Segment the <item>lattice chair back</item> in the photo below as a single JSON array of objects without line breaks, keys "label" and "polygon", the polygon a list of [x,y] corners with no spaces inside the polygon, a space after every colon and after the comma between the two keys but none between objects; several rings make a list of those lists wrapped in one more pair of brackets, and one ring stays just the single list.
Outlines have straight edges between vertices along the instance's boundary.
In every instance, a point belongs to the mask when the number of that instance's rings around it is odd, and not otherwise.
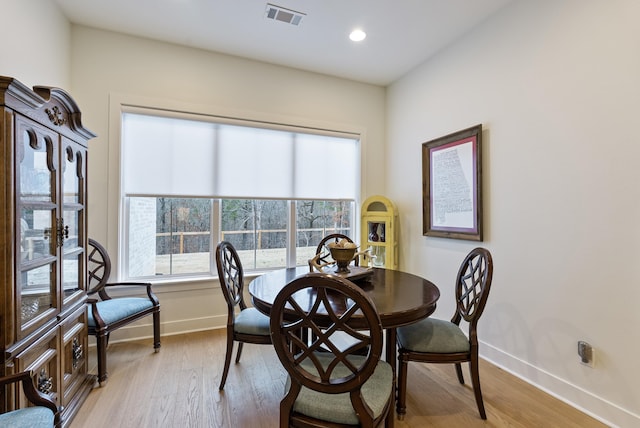
[{"label": "lattice chair back", "polygon": [[462,318],[471,325],[475,325],[484,311],[488,297],[492,281],[493,269],[493,265],[491,253],[486,248],[475,248],[467,255],[461,264],[456,278],[456,295],[457,309],[451,321],[458,324]]},{"label": "lattice chair back", "polygon": [[223,295],[231,311],[238,304],[243,311],[247,306],[244,300],[243,289],[244,291],[244,274],[242,264],[239,256],[233,245],[227,241],[221,241],[216,250],[218,276],[222,286]]}]

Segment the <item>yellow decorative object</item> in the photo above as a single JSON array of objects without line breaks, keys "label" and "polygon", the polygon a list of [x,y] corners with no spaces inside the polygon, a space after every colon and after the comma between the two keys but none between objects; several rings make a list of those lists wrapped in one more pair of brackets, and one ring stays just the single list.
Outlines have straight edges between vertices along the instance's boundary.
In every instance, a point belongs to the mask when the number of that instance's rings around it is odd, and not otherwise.
[{"label": "yellow decorative object", "polygon": [[361,218],[361,237],[360,244],[364,249],[368,249],[370,253],[370,257],[365,257],[361,263],[364,266],[383,267],[390,269],[398,269],[398,214],[394,203],[384,196],[377,195],[368,198],[362,203]]}]

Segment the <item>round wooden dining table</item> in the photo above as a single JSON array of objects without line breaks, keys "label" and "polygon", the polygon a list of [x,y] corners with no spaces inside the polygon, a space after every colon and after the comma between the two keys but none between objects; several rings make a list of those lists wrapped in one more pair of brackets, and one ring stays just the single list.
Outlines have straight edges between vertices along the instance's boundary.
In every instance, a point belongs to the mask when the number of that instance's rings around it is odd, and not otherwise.
[{"label": "round wooden dining table", "polygon": [[[439,289],[431,281],[416,275],[401,271],[382,268],[370,268],[373,272],[364,276],[360,279],[354,282],[364,290],[372,300],[376,308],[386,335],[386,360],[392,366],[395,378],[396,356],[396,328],[405,325],[418,321],[432,314],[436,307],[436,303],[440,295]],[[309,273],[309,266],[298,266],[300,267],[275,270],[259,276],[252,280],[249,285],[249,291],[254,306],[268,316],[273,303],[280,290],[288,283],[299,276]]]}]

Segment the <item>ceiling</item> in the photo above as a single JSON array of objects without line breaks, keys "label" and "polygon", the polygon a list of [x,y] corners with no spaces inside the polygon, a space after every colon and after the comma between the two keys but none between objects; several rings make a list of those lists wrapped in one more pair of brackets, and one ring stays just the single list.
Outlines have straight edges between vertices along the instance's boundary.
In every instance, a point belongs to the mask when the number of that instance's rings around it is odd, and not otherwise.
[{"label": "ceiling", "polygon": [[[72,23],[218,52],[383,86],[390,84],[466,33],[513,0],[107,0],[54,0]],[[298,26],[267,18],[267,2],[305,14]],[[352,42],[347,36],[356,26],[367,32],[367,39],[358,43]]]}]

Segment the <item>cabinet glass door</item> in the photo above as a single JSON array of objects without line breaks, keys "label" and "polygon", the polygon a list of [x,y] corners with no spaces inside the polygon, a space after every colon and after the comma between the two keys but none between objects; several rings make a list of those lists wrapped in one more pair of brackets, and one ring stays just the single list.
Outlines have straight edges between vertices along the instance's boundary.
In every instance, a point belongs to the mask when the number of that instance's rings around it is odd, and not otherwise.
[{"label": "cabinet glass door", "polygon": [[17,262],[17,310],[20,315],[20,328],[18,334],[22,337],[44,323],[56,313],[58,308],[56,292],[57,272],[57,215],[56,192],[57,136],[46,129],[30,123],[27,119],[17,120],[18,135],[21,140],[18,145],[16,187],[18,198],[18,209],[16,214],[19,218],[16,229],[17,243],[20,247],[20,256]]},{"label": "cabinet glass door", "polygon": [[63,146],[62,169],[63,167],[62,182],[63,216],[62,228],[63,232],[63,239],[62,244],[63,256],[62,275],[63,305],[68,304],[73,298],[82,298],[82,291],[85,287],[83,278],[85,269],[83,244],[84,236],[80,233],[86,220],[83,196],[83,188],[85,184],[86,164],[86,150],[81,146],[64,138]]},{"label": "cabinet glass door", "polygon": [[367,239],[367,244],[371,261],[371,265],[375,267],[384,267],[386,264],[386,232],[387,222],[381,219],[373,219],[366,222],[368,232]]}]

